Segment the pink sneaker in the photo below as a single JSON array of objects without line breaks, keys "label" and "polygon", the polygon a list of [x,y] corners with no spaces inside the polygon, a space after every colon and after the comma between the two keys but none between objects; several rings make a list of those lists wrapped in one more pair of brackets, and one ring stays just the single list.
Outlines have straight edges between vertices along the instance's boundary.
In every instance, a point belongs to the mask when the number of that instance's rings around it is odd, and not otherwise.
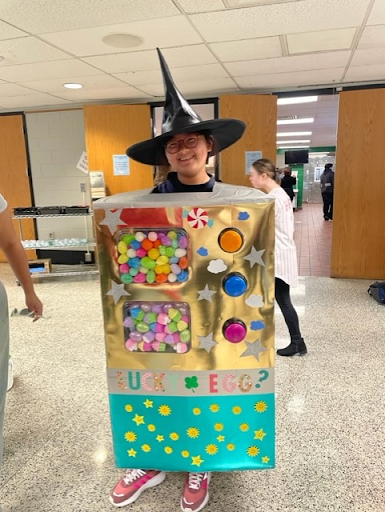
[{"label": "pink sneaker", "polygon": [[202,510],[208,502],[209,498],[209,494],[208,489],[211,476],[211,473],[207,472],[202,472],[198,473],[189,473],[185,485],[183,495],[181,499],[181,510],[184,512],[198,512]]},{"label": "pink sneaker", "polygon": [[166,476],[164,472],[153,470],[128,469],[125,474],[115,487],[108,498],[110,502],[117,507],[122,507],[136,501],[144,490],[156,486],[163,482]]}]

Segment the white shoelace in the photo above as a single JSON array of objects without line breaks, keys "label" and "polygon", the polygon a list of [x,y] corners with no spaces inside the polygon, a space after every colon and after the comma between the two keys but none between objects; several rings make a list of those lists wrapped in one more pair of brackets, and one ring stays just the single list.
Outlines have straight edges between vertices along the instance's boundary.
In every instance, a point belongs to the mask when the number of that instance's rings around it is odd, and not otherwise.
[{"label": "white shoelace", "polygon": [[197,490],[199,489],[201,485],[201,482],[204,478],[205,474],[204,472],[202,473],[189,473],[189,488]]},{"label": "white shoelace", "polygon": [[123,478],[124,482],[126,485],[130,484],[136,480],[137,479],[145,475],[146,473],[145,471],[138,469],[132,469],[128,470],[126,474]]}]

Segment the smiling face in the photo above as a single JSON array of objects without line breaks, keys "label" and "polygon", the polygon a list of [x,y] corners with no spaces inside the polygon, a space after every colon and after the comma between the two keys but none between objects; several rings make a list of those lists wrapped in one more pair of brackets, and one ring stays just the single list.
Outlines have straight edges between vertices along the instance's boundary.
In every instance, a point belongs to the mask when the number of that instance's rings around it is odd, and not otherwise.
[{"label": "smiling face", "polygon": [[206,163],[208,154],[212,149],[212,142],[206,140],[204,135],[197,133],[185,133],[176,135],[165,144],[165,155],[172,169],[177,171],[179,179],[187,184],[198,184],[207,182]]}]

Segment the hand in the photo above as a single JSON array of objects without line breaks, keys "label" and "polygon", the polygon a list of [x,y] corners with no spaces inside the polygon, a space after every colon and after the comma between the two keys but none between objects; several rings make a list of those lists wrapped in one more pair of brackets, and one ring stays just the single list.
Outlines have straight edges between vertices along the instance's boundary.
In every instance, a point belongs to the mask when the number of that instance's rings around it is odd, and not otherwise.
[{"label": "hand", "polygon": [[32,293],[26,294],[25,299],[26,305],[29,311],[33,312],[32,318],[33,316],[34,322],[36,321],[42,316],[43,312],[43,306],[41,302],[37,296],[34,292],[30,292]]}]

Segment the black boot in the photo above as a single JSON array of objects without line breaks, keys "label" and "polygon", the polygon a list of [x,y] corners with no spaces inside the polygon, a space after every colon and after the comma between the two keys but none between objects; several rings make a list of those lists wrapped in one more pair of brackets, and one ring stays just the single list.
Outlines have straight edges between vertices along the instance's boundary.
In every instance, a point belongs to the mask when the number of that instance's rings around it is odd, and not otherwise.
[{"label": "black boot", "polygon": [[297,355],[301,356],[306,354],[307,352],[307,348],[303,338],[298,337],[294,337],[291,341],[290,345],[289,345],[285,348],[277,350],[277,354],[281,356],[285,356],[290,357],[296,355]]}]

